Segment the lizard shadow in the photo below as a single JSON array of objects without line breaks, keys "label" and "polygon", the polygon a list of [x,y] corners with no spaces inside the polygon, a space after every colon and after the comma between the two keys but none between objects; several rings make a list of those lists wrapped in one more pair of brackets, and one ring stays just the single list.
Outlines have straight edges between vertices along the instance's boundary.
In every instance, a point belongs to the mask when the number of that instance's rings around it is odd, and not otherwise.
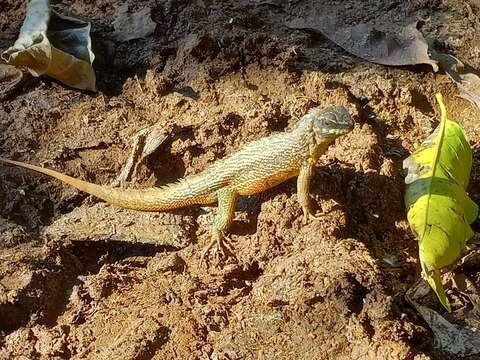
[{"label": "lizard shadow", "polygon": [[[367,167],[366,171],[357,170],[351,164],[343,163],[339,160],[319,169],[313,180],[311,192],[316,192],[320,199],[331,199],[339,203],[344,215],[344,226],[335,229],[333,235],[340,239],[353,238],[365,244],[380,265],[385,265],[386,258],[396,257],[400,263],[408,257],[417,255],[417,245],[409,232],[404,230],[408,227],[403,197],[405,191],[403,161],[410,152],[402,146],[401,139],[391,137],[387,135],[395,133],[393,126],[381,120],[367,102],[357,98],[345,87],[352,103],[356,104],[359,115],[358,123],[369,125],[376,139],[372,147],[359,159],[361,167]],[[404,276],[415,276],[416,269],[411,268]],[[339,86],[345,88],[342,84],[332,83],[333,87]]]},{"label": "lizard shadow", "polygon": [[398,311],[407,312],[412,318],[416,317],[414,310],[410,308],[399,289],[411,285],[418,279],[419,271],[417,265],[410,259],[418,257],[418,244],[410,230],[406,216],[403,197],[405,187],[401,161],[395,161],[390,172],[387,176],[380,171],[360,171],[350,166],[336,162],[318,169],[311,186],[311,194],[318,199],[321,205],[334,201],[338,204],[324,210],[328,211],[320,226],[328,228],[332,224],[341,224],[333,229],[330,234],[336,240],[352,240],[363,244],[378,269],[381,273],[375,286],[383,289],[394,297],[393,304]]},{"label": "lizard shadow", "polygon": [[[32,277],[24,289],[22,289],[23,294],[11,302],[0,303],[0,326],[2,330],[8,333],[26,325],[35,313],[38,322],[49,327],[55,326],[58,317],[62,315],[70,304],[76,301],[71,299],[71,294],[80,288],[86,299],[90,299],[85,284],[87,276],[100,273],[102,267],[106,266],[109,274],[108,266],[122,261],[126,269],[130,269],[146,267],[148,260],[159,254],[171,252],[175,248],[148,244],[129,244],[119,241],[101,241],[95,242],[81,241],[49,249],[51,255],[44,257],[31,257],[26,253],[22,251],[22,247],[12,248],[18,250],[19,257],[25,266],[34,270]],[[115,283],[109,280],[102,289],[103,296],[108,297],[115,288]],[[29,250],[31,254],[36,254],[34,250]],[[37,243],[33,248],[42,246]],[[52,256],[57,260],[52,262]],[[78,323],[85,321],[77,319]],[[127,279],[127,282],[134,279]]]},{"label": "lizard shadow", "polygon": [[[325,211],[322,221],[330,216],[343,217],[343,225],[334,229],[332,235],[339,239],[354,239],[362,242],[369,248],[375,258],[381,262],[385,255],[396,253],[402,253],[408,256],[414,256],[417,250],[415,242],[411,242],[409,246],[405,247],[405,229],[397,227],[397,222],[407,220],[403,203],[404,184],[400,166],[397,176],[389,176],[380,174],[374,171],[361,172],[354,169],[337,161],[331,164],[318,168],[312,182],[310,192],[312,198],[312,206],[314,211]],[[236,208],[237,218],[233,223],[229,232],[236,235],[254,235],[257,231],[258,217],[262,202],[271,200],[281,193],[296,193],[296,181],[288,181],[277,188],[258,195],[239,199],[239,203]],[[336,204],[327,207],[323,203],[332,201]],[[299,214],[303,213],[299,205]],[[238,217],[238,212],[244,213]]]},{"label": "lizard shadow", "polygon": [[322,200],[333,200],[337,203],[329,212],[340,210],[344,213],[344,226],[336,228],[334,235],[340,239],[353,238],[360,240],[368,246],[372,245],[376,241],[383,242],[386,234],[398,231],[395,222],[406,219],[403,202],[403,194],[404,188],[403,179],[380,174],[375,171],[362,172],[343,165],[337,162],[318,170],[312,185],[311,193]]},{"label": "lizard shadow", "polygon": [[248,235],[252,235],[257,232],[258,216],[260,212],[262,200],[262,196],[260,194],[255,196],[250,196],[240,197],[237,203],[236,210],[236,218],[232,224],[230,228],[229,232],[235,235],[243,236]]}]

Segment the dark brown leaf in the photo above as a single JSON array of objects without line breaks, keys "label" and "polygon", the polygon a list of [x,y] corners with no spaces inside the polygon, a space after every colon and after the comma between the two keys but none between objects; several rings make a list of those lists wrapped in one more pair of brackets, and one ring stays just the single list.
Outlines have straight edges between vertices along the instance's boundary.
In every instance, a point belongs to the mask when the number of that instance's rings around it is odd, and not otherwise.
[{"label": "dark brown leaf", "polygon": [[113,39],[119,42],[123,42],[135,39],[147,37],[153,33],[156,27],[156,23],[151,18],[151,9],[147,7],[135,13],[129,13],[126,5],[119,8],[119,12],[116,19],[113,24],[115,30],[113,33]]},{"label": "dark brown leaf", "polygon": [[368,61],[385,65],[397,66],[421,64],[430,64],[436,72],[438,69],[436,62],[429,57],[428,50],[428,46],[423,36],[417,29],[415,23],[395,29],[383,30],[376,27],[370,24],[362,23],[352,26],[347,26],[338,24],[335,19],[319,15],[314,12],[307,17],[297,18],[287,22],[286,26],[292,29],[308,30],[319,32],[335,43],[354,55]]}]

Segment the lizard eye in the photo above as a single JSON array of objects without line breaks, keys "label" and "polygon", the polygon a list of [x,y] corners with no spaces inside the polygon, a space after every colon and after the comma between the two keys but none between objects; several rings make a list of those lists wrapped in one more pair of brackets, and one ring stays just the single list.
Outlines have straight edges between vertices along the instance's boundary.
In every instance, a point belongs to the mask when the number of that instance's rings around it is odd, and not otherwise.
[{"label": "lizard eye", "polygon": [[324,120],[324,124],[326,125],[330,125],[330,126],[335,124],[336,122],[336,118],[334,114],[326,114]]}]

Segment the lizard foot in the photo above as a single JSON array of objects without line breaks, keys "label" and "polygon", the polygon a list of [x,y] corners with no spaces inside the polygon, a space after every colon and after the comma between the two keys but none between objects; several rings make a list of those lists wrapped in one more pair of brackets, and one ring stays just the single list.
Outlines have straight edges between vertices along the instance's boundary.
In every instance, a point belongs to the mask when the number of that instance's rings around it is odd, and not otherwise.
[{"label": "lizard foot", "polygon": [[310,221],[308,220],[318,220],[329,213],[329,211],[321,211],[323,212],[316,213],[310,212],[304,213],[302,224],[305,225]]},{"label": "lizard foot", "polygon": [[318,220],[328,213],[324,211],[323,211],[319,213],[315,213],[308,211],[310,212],[305,213],[304,211],[303,215],[303,219],[302,224],[304,225],[308,224],[309,220]]},{"label": "lizard foot", "polygon": [[[315,212],[309,208],[304,208],[303,211],[303,215],[304,213],[302,224],[305,225],[310,221],[308,220],[318,220],[323,218],[324,216],[329,214],[333,209],[327,210],[328,211]],[[339,203],[334,202],[337,204]]]},{"label": "lizard foot", "polygon": [[223,240],[231,240],[226,236],[222,234],[219,236],[213,236],[211,240],[204,249],[202,253],[200,261],[200,265],[202,265],[204,261],[206,256],[214,246],[214,250],[213,250],[215,257],[219,261],[227,255],[225,250],[226,248],[227,252],[234,255],[234,250],[228,241]]}]

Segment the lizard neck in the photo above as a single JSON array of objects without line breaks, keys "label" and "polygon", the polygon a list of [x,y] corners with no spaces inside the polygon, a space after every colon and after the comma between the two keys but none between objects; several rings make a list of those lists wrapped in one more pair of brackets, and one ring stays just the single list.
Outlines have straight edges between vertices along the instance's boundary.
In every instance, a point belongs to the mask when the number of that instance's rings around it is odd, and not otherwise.
[{"label": "lizard neck", "polygon": [[298,143],[303,147],[304,147],[304,151],[302,151],[306,157],[316,162],[321,155],[326,151],[328,147],[335,139],[321,136],[314,131],[313,126],[313,120],[309,118],[304,118],[298,123],[292,131],[296,135]]}]

